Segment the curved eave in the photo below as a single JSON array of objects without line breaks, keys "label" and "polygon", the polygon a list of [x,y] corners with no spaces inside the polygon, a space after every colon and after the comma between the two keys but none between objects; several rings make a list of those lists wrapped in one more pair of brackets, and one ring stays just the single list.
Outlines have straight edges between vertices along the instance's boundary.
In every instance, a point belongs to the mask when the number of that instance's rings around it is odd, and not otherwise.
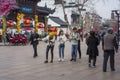
[{"label": "curved eave", "polygon": [[43,13],[48,14],[46,15],[53,14],[55,11],[55,9],[51,9],[46,6],[45,7],[37,6],[37,10],[39,13]]},{"label": "curved eave", "polygon": [[49,15],[50,13],[48,11],[44,10],[37,9],[39,15],[40,14]]}]

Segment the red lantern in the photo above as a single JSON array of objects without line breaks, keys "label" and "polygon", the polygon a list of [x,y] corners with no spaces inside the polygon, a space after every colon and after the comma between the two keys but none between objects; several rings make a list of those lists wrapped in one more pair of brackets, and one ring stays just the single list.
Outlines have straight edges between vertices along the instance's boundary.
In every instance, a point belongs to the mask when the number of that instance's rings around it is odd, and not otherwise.
[{"label": "red lantern", "polygon": [[30,21],[31,22],[29,18],[25,18],[24,21],[25,26],[26,26],[30,25]]},{"label": "red lantern", "polygon": [[12,28],[14,25],[13,21],[8,21],[7,23],[8,27]]},{"label": "red lantern", "polygon": [[44,27],[44,23],[38,23],[37,26],[39,28],[43,28]]}]

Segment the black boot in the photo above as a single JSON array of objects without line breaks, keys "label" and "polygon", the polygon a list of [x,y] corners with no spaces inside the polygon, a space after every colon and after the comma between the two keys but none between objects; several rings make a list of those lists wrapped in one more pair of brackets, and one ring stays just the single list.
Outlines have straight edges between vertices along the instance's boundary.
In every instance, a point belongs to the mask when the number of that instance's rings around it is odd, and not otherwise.
[{"label": "black boot", "polygon": [[44,63],[48,63],[48,60],[47,60],[45,61],[44,62]]},{"label": "black boot", "polygon": [[50,63],[53,63],[53,60],[51,60]]},{"label": "black boot", "polygon": [[89,63],[88,66],[91,67],[91,63]]}]

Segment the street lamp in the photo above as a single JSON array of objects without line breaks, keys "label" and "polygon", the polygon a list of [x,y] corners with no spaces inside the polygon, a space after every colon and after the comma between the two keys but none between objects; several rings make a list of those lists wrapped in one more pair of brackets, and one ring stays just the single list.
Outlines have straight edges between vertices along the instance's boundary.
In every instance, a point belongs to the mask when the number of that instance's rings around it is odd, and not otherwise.
[{"label": "street lamp", "polygon": [[[118,21],[118,33],[117,31],[118,35],[117,37],[118,39],[118,46],[119,44],[119,36],[120,36],[119,32],[120,24],[119,26],[120,18],[120,10],[112,10],[112,14],[116,13],[115,14],[117,15]],[[113,18],[114,18],[114,17],[113,16]]]}]

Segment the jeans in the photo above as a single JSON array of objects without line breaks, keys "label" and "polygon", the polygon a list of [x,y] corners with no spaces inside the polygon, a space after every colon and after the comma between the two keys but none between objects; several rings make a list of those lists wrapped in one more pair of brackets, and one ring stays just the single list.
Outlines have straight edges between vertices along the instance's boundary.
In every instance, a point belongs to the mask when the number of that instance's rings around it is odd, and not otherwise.
[{"label": "jeans", "polygon": [[53,61],[53,55],[54,45],[48,45],[46,49],[46,60],[48,60],[48,55],[50,48],[51,50],[51,61]]},{"label": "jeans", "polygon": [[63,58],[64,60],[64,49],[65,45],[63,44],[59,44],[58,48],[59,46],[59,58]]},{"label": "jeans", "polygon": [[107,63],[110,56],[110,64],[111,70],[115,70],[114,65],[114,53],[115,55],[114,50],[106,50],[108,51],[104,51],[104,56],[103,67],[103,71],[106,71],[107,67]]},{"label": "jeans", "polygon": [[71,55],[73,60],[76,60],[77,52],[78,46],[76,45],[72,45],[72,54]]}]

